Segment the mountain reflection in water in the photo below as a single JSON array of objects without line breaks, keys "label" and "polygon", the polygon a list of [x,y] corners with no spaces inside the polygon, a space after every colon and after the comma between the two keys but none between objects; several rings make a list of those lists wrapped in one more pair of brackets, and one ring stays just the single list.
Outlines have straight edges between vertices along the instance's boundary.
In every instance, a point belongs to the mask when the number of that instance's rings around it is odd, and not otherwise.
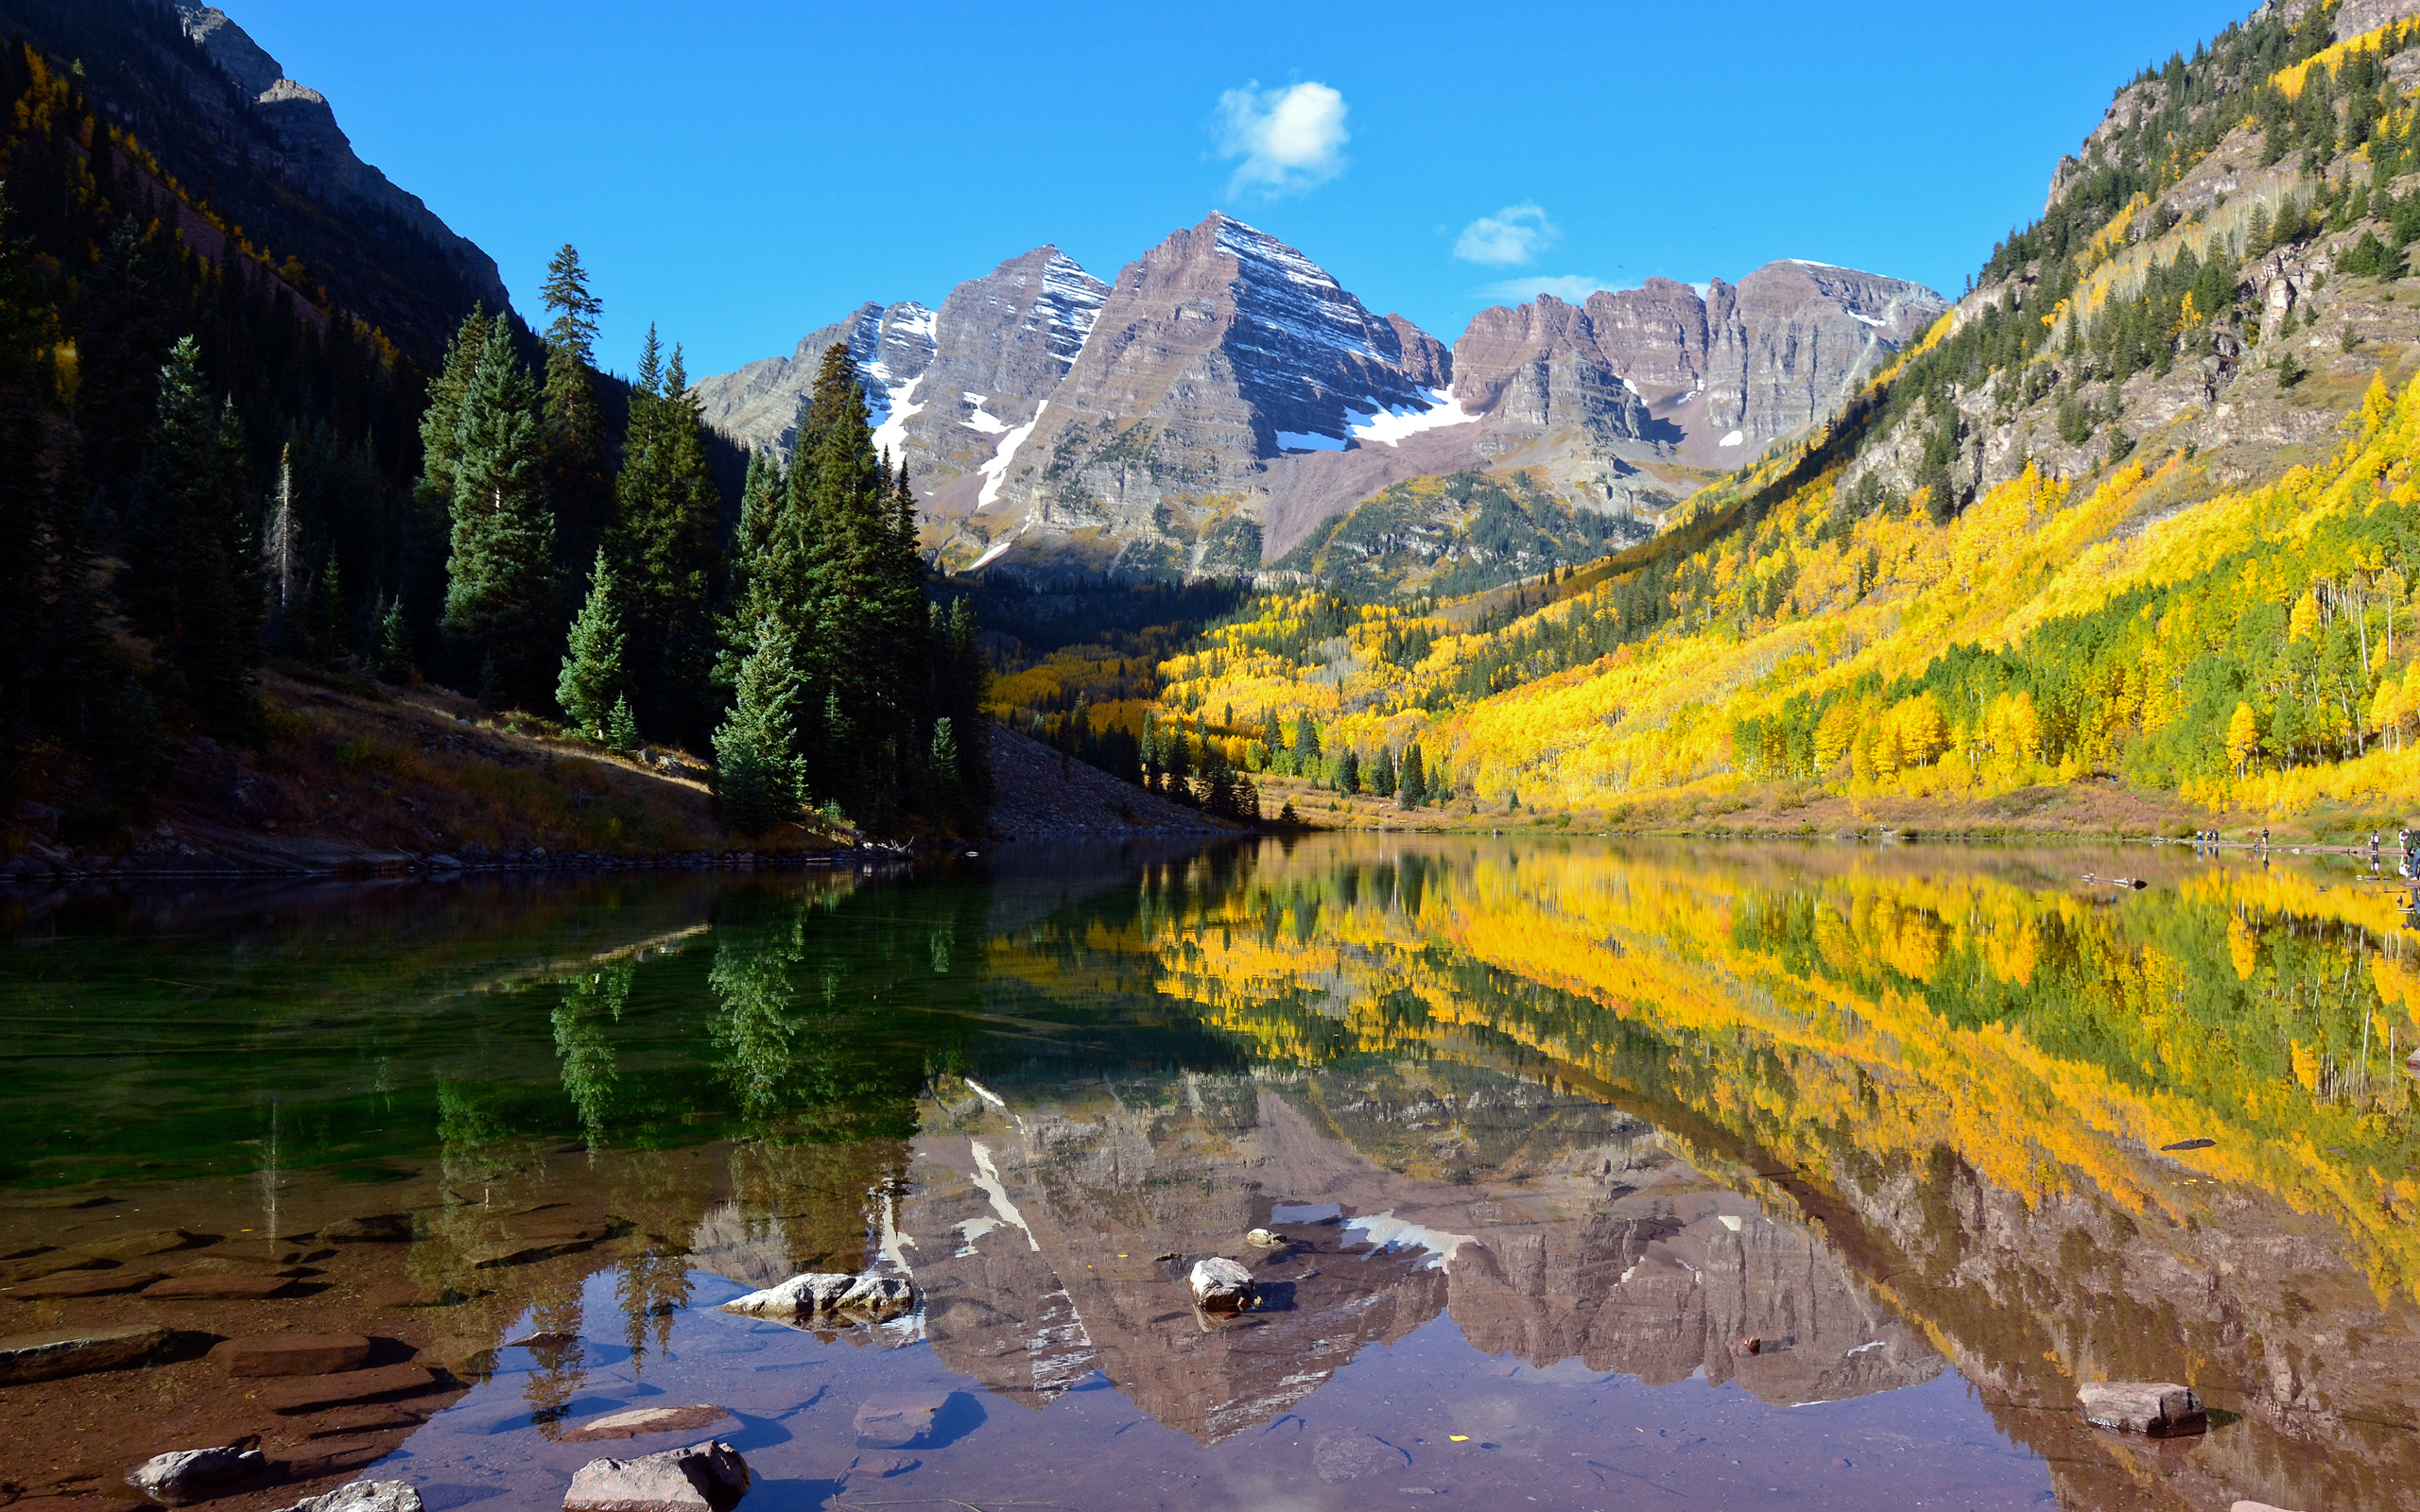
[{"label": "mountain reflection in water", "polygon": [[[1664,845],[1345,835],[1185,855],[1003,855],[913,881],[826,877],[551,889],[379,906],[337,893],[248,911],[188,899],[147,915],[33,914],[1,1024],[38,1052],[0,1077],[20,1186],[118,1180],[164,1160],[193,1205],[261,1161],[242,1108],[276,1108],[285,1224],[338,1218],[366,1161],[417,1223],[408,1266],[448,1332],[428,1347],[479,1383],[415,1433],[381,1473],[550,1496],[587,1452],[559,1439],[564,1424],[662,1391],[731,1408],[768,1504],[841,1506],[937,1496],[1089,1505],[1350,1504],[1403,1490],[1563,1503],[2029,1505],[2420,1507],[2419,1170],[2405,1058],[2420,1037],[2420,942],[2400,896],[2356,875],[2159,853]],[[803,1268],[908,1270],[923,1306],[901,1323],[821,1336],[730,1317],[710,1305]],[[2093,1379],[2186,1380],[2218,1410],[2207,1438],[2152,1445],[2083,1428],[2074,1386]],[[968,1404],[942,1438],[886,1460],[854,1444],[856,1403],[901,1390]],[[1216,1252],[1252,1264],[1266,1305],[1215,1325],[1189,1306],[1185,1267]],[[96,1096],[68,1002],[111,1005],[111,1087],[143,1089],[139,1106]],[[530,1236],[577,1220],[607,1237],[544,1256]],[[2087,887],[2082,871],[2148,875],[2140,893]]]}]

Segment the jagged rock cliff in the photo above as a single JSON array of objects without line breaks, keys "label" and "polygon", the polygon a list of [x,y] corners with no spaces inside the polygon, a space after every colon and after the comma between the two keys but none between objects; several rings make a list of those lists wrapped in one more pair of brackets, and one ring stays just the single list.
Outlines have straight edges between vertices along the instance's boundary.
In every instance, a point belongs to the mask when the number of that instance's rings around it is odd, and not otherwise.
[{"label": "jagged rock cliff", "polygon": [[1399,315],[1377,316],[1302,251],[1229,215],[1215,214],[1169,237],[1104,286],[1054,249],[1041,248],[954,290],[935,320],[919,305],[869,306],[804,340],[792,356],[764,361],[699,385],[710,421],[734,438],[780,450],[824,346],[844,341],[856,356],[887,444],[910,464],[937,558],[951,569],[1002,562],[1029,576],[1106,571],[1154,576],[1251,573],[1308,542],[1333,519],[1394,485],[1441,472],[1523,469],[1576,507],[1612,517],[1624,539],[1643,539],[1708,470],[1732,466],[1834,412],[1877,368],[1947,307],[1938,295],[1912,284],[1807,263],[1777,263],[1703,292],[1666,279],[1574,305],[1552,298],[1481,313],[1452,350]]}]

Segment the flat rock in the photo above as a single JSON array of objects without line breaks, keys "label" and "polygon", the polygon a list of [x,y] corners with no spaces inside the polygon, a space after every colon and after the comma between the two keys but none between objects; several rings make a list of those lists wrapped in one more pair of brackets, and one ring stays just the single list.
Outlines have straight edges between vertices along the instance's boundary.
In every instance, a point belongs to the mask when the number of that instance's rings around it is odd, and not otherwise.
[{"label": "flat rock", "polygon": [[0,1337],[0,1383],[17,1383],[64,1378],[121,1366],[147,1359],[169,1343],[170,1331],[155,1323],[112,1327],[42,1331]]},{"label": "flat rock", "polygon": [[280,1512],[424,1512],[423,1501],[412,1484],[399,1481],[356,1482],[292,1504]]},{"label": "flat rock", "polygon": [[212,1497],[236,1483],[264,1472],[267,1462],[258,1451],[227,1446],[166,1452],[150,1459],[129,1474],[128,1483],[155,1500],[173,1506]]},{"label": "flat rock", "polygon": [[314,1415],[306,1423],[305,1437],[317,1438],[347,1435],[377,1433],[416,1427],[425,1420],[425,1415],[403,1406],[380,1404],[336,1408]]},{"label": "flat rock", "polygon": [[294,1285],[293,1278],[279,1276],[208,1274],[172,1277],[146,1288],[142,1295],[148,1300],[214,1300],[268,1299],[286,1295]]},{"label": "flat rock", "polygon": [[124,1262],[187,1248],[200,1242],[200,1237],[184,1230],[171,1228],[102,1234],[90,1238],[80,1238],[67,1249],[94,1258]]},{"label": "flat rock", "polygon": [[2290,1512],[2290,1509],[2282,1508],[2268,1503],[2245,1500],[2238,1500],[2231,1504],[2230,1512]]},{"label": "flat rock", "polygon": [[354,1370],[367,1359],[372,1347],[368,1337],[353,1334],[278,1333],[233,1339],[215,1348],[210,1354],[223,1365],[231,1377],[280,1377],[311,1376]]},{"label": "flat rock", "polygon": [[19,1301],[70,1299],[138,1291],[164,1279],[164,1272],[118,1268],[99,1270],[69,1270],[20,1285],[1,1294]]},{"label": "flat rock", "polygon": [[318,1236],[322,1241],[334,1243],[376,1243],[409,1242],[414,1236],[415,1228],[412,1215],[408,1213],[384,1213],[340,1220],[320,1229]]},{"label": "flat rock", "polygon": [[1222,1257],[1212,1257],[1198,1262],[1190,1272],[1190,1286],[1195,1304],[1207,1312],[1235,1313],[1250,1309],[1256,1296],[1256,1288],[1250,1273],[1240,1263]]},{"label": "flat rock", "polygon": [[936,1418],[948,1402],[948,1393],[930,1394],[881,1395],[867,1399],[855,1416],[854,1426],[862,1446],[884,1449],[904,1448],[928,1439]]},{"label": "flat rock", "polygon": [[2206,1414],[2202,1400],[2191,1388],[2175,1383],[2156,1382],[2089,1383],[2079,1387],[2078,1403],[2086,1420],[2097,1427],[2163,1437],[2201,1434],[2206,1431]]},{"label": "flat rock", "polygon": [[703,1404],[632,1408],[600,1417],[581,1424],[563,1435],[563,1442],[583,1442],[626,1438],[664,1433],[693,1433],[737,1421],[731,1414],[717,1406]]},{"label": "flat rock", "polygon": [[1317,1442],[1312,1456],[1314,1469],[1324,1482],[1337,1483],[1380,1472],[1399,1472],[1409,1468],[1412,1462],[1409,1452],[1366,1432],[1353,1431],[1327,1435]]},{"label": "flat rock", "polygon": [[0,1211],[75,1211],[107,1205],[119,1199],[107,1194],[67,1192],[47,1194],[13,1194],[0,1204]]},{"label": "flat rock", "polygon": [[612,1230],[599,1223],[525,1234],[491,1247],[473,1259],[473,1268],[489,1269],[523,1264],[583,1251],[608,1236]]},{"label": "flat rock", "polygon": [[264,1390],[259,1399],[263,1405],[277,1412],[292,1413],[425,1390],[438,1383],[437,1374],[424,1366],[403,1364],[292,1380]]},{"label": "flat rock", "polygon": [[642,1457],[591,1461],[577,1471],[562,1504],[566,1512],[725,1512],[744,1496],[750,1485],[749,1469],[738,1452],[724,1442],[711,1441]]}]

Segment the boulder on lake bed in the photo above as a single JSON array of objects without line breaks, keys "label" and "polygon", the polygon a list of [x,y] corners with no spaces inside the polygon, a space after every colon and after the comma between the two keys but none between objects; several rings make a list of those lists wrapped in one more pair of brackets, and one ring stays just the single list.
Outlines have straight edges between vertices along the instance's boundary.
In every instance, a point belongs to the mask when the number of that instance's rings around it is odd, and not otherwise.
[{"label": "boulder on lake bed", "polygon": [[868,1399],[856,1413],[853,1425],[861,1446],[882,1449],[906,1448],[928,1441],[938,1416],[949,1404],[948,1393],[878,1395]]},{"label": "boulder on lake bed", "polygon": [[325,1243],[368,1243],[408,1242],[415,1236],[414,1221],[410,1213],[385,1213],[340,1220],[320,1230],[318,1237]]},{"label": "boulder on lake bed", "polygon": [[769,1288],[737,1297],[719,1305],[723,1311],[790,1324],[811,1324],[821,1318],[833,1321],[884,1321],[911,1310],[916,1301],[912,1282],[903,1277],[834,1273],[805,1273]]},{"label": "boulder on lake bed", "polygon": [[368,1337],[353,1334],[280,1333],[233,1339],[216,1347],[210,1354],[223,1365],[231,1377],[276,1377],[313,1376],[353,1370],[366,1361],[372,1347]]},{"label": "boulder on lake bed", "polygon": [[744,1496],[750,1486],[750,1473],[742,1457],[725,1442],[711,1441],[632,1459],[600,1459],[589,1462],[576,1473],[562,1504],[566,1512],[725,1512]]},{"label": "boulder on lake bed", "polygon": [[280,1512],[424,1512],[423,1500],[410,1483],[398,1481],[355,1482],[283,1508]]},{"label": "boulder on lake bed", "polygon": [[150,1300],[261,1300],[278,1298],[289,1294],[294,1284],[294,1278],[273,1275],[207,1274],[168,1278],[146,1288],[142,1295]]},{"label": "boulder on lake bed", "polygon": [[214,1497],[239,1482],[263,1473],[267,1467],[263,1455],[255,1450],[225,1446],[166,1452],[150,1459],[129,1474],[128,1483],[155,1500],[172,1506]]},{"label": "boulder on lake bed", "polygon": [[2165,1382],[2089,1383],[2079,1387],[2078,1403],[2087,1421],[2098,1427],[2161,1437],[2202,1434],[2207,1430],[2206,1413],[2202,1400],[2189,1386]]},{"label": "boulder on lake bed", "polygon": [[1222,1257],[1212,1257],[1197,1262],[1190,1273],[1191,1293],[1196,1305],[1208,1313],[1238,1313],[1251,1308],[1256,1297],[1256,1288],[1250,1273],[1240,1263]]},{"label": "boulder on lake bed", "polygon": [[111,1327],[49,1330],[0,1337],[0,1385],[59,1379],[121,1366],[148,1359],[171,1342],[170,1330],[153,1323]]},{"label": "boulder on lake bed", "polygon": [[1265,1228],[1254,1228],[1246,1234],[1246,1241],[1256,1247],[1269,1248],[1284,1247],[1290,1243],[1287,1236]]},{"label": "boulder on lake bed", "polygon": [[633,1437],[665,1433],[693,1433],[737,1421],[731,1414],[719,1407],[703,1403],[671,1406],[651,1406],[628,1409],[588,1420],[563,1435],[564,1442],[585,1442]]}]

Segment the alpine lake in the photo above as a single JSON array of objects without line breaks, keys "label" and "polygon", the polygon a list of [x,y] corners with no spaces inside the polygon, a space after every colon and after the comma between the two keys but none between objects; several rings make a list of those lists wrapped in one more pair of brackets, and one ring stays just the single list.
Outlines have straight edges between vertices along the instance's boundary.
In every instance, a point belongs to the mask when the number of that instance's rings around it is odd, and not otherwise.
[{"label": "alpine lake", "polygon": [[[557,1508],[581,1465],[720,1438],[747,1461],[746,1508],[2185,1508],[2420,1509],[2420,1130],[2414,1121],[2420,944],[2411,885],[2360,859],[2166,848],[1708,843],[1352,833],[1199,850],[1008,847],[912,868],[147,889],[0,899],[0,1333],[70,1336],[147,1326],[139,1358],[0,1385],[0,1502],[18,1508],[133,1506],[129,1469],[167,1450],[254,1446],[268,1466],[206,1504],[252,1512],[356,1479],[411,1482],[428,1508]],[[718,1305],[809,1270],[905,1278],[914,1305],[879,1322],[827,1315],[791,1327]],[[2104,1380],[2183,1383],[2206,1403],[2207,1432],[2158,1439],[2087,1424],[2077,1388]],[[1218,1255],[1250,1268],[1257,1301],[1233,1316],[1195,1306],[1189,1268]],[[602,1440],[587,1425],[637,1407],[695,1407],[683,1428]],[[343,1358],[279,1362],[289,1335],[359,1335]]]}]

